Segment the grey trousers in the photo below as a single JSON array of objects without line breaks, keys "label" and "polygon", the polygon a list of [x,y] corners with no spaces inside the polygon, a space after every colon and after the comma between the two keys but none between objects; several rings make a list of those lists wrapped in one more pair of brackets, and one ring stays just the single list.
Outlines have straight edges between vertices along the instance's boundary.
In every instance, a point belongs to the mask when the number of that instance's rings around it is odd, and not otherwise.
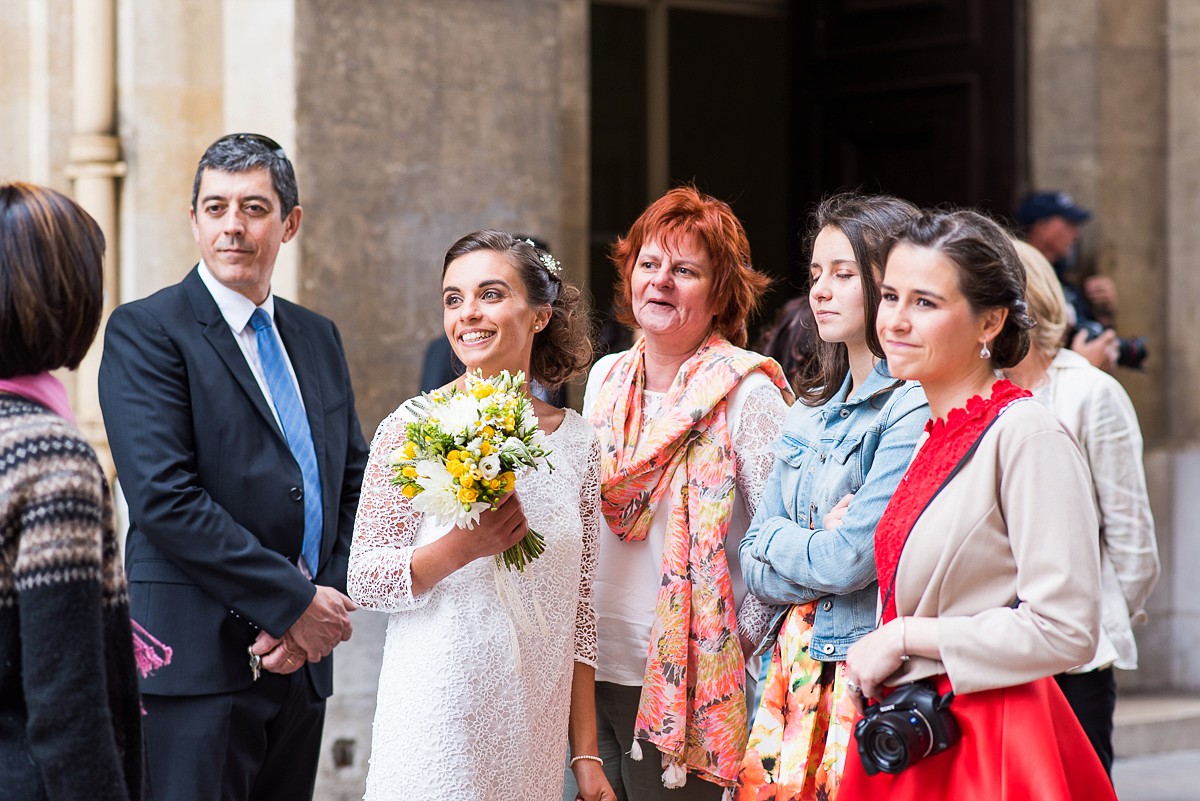
[{"label": "grey trousers", "polygon": [[[597,681],[595,691],[599,754],[604,761],[604,771],[619,801],[720,801],[724,789],[689,772],[685,786],[677,789],[666,789],[662,783],[661,754],[653,744],[641,741],[643,760],[634,761],[627,755],[632,746],[635,719],[641,691],[641,686],[627,686]],[[567,769],[564,787],[564,801],[575,801],[577,788],[572,772]]]}]

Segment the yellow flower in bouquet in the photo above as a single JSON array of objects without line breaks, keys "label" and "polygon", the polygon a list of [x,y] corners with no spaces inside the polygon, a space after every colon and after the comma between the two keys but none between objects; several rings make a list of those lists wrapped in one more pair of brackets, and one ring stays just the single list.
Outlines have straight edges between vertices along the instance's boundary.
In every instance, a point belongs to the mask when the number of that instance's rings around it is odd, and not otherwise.
[{"label": "yellow flower in bouquet", "polygon": [[[392,452],[393,481],[412,502],[415,508],[442,523],[449,522],[471,530],[484,510],[495,507],[500,499],[515,488],[517,470],[543,467],[553,470],[531,399],[522,390],[526,378],[521,371],[514,376],[506,371],[487,379],[478,374],[466,374],[466,390],[435,391],[414,402],[420,418],[406,426],[406,442]],[[520,571],[544,551],[544,537],[531,529],[520,542],[497,556],[497,564]]]}]

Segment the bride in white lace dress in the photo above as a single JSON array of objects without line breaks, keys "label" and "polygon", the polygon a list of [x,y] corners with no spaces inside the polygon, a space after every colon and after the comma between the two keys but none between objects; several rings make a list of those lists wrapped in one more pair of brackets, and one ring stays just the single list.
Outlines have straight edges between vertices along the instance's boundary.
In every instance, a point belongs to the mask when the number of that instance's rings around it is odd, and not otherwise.
[{"label": "bride in white lace dress", "polygon": [[[573,410],[561,410],[535,399],[535,408],[555,469],[526,472],[496,511],[485,511],[473,531],[427,521],[392,483],[388,455],[405,441],[405,424],[414,418],[409,400],[382,422],[373,441],[354,532],[348,579],[350,594],[361,606],[389,613],[365,798],[372,800],[558,801],[562,794],[564,756],[570,743],[573,770],[583,799],[614,799],[597,754],[593,689],[597,636],[591,586],[597,555],[599,454],[592,428]],[[489,375],[520,370],[553,387],[586,369],[592,352],[578,306],[579,292],[559,279],[556,261],[529,242],[500,231],[483,231],[461,238],[446,255],[443,272],[444,325],[454,351],[467,368]],[[519,541],[530,526],[546,537],[546,551],[520,573],[497,570],[493,556]]]}]

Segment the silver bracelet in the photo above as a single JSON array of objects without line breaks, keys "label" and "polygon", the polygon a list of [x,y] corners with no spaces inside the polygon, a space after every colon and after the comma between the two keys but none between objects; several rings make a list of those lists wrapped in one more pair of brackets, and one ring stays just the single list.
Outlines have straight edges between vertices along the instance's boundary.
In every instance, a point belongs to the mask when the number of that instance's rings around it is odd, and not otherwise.
[{"label": "silver bracelet", "polygon": [[593,761],[599,763],[602,768],[604,764],[604,760],[600,757],[596,755],[581,754],[572,757],[569,763],[569,767],[573,768],[578,761],[583,760]]},{"label": "silver bracelet", "polygon": [[901,616],[899,618],[900,624],[902,653],[900,658],[902,663],[909,661],[910,657],[907,651],[906,640],[906,626],[905,617]]}]

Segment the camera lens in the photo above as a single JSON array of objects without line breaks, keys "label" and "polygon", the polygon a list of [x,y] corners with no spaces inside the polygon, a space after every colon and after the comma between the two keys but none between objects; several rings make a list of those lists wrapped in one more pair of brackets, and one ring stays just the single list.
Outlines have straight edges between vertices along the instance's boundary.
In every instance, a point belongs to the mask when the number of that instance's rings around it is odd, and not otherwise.
[{"label": "camera lens", "polygon": [[1119,339],[1119,354],[1117,362],[1120,366],[1138,369],[1142,369],[1147,356],[1147,351],[1144,337],[1132,337]]},{"label": "camera lens", "polygon": [[904,725],[900,729],[888,722],[881,722],[869,732],[866,745],[881,772],[898,773],[907,767],[911,762],[924,756],[929,752],[931,743],[931,733],[927,724],[919,715],[909,713],[898,721]]},{"label": "camera lens", "polygon": [[858,751],[864,771],[869,775],[884,772],[896,774],[923,758],[946,750],[961,738],[958,727],[948,708],[953,696],[952,692],[940,695],[934,685],[926,679],[895,688],[884,703],[869,705],[855,725],[855,735]]}]

